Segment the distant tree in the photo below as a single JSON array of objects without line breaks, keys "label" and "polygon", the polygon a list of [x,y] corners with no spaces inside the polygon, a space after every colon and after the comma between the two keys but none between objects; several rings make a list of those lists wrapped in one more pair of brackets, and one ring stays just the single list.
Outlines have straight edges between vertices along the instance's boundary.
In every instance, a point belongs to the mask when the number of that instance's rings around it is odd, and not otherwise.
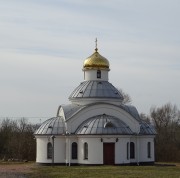
[{"label": "distant tree", "polygon": [[141,119],[147,122],[147,123],[151,123],[151,119],[150,116],[149,116],[144,113],[140,113],[139,115]]},{"label": "distant tree", "polygon": [[7,118],[1,122],[0,129],[0,158],[10,159],[8,158],[10,158],[22,160],[35,160],[36,148],[36,144],[34,139],[33,138],[33,134],[36,128],[36,125],[33,125],[29,123],[28,122],[25,118],[22,118],[18,120],[11,120]]},{"label": "distant tree", "polygon": [[124,99],[123,99],[122,103],[125,104],[131,104],[132,100],[129,94],[125,93],[123,90],[118,88],[118,90],[122,95]]},{"label": "distant tree", "polygon": [[173,106],[172,104],[168,103],[160,107],[152,107],[150,110],[150,116],[156,128],[157,134],[155,141],[156,151],[155,150],[157,162],[158,161],[180,161],[180,112],[175,105]]}]

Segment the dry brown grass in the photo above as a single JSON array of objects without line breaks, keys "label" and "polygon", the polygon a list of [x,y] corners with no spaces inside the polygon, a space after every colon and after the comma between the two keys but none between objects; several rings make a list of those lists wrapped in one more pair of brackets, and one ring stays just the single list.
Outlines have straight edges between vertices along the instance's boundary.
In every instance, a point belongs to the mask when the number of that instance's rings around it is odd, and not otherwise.
[{"label": "dry brown grass", "polygon": [[23,163],[17,162],[19,163],[11,162],[1,162],[0,165],[0,178],[26,178],[30,176],[28,176],[31,172],[32,174],[33,167],[35,167],[35,164],[33,163]]},{"label": "dry brown grass", "polygon": [[[70,167],[66,166],[38,166],[34,163],[0,163],[0,178],[72,178],[70,177],[77,178],[85,178],[83,177],[90,178],[145,178],[153,178],[180,178],[180,163],[157,163],[160,165],[156,166],[74,166]],[[177,165],[175,166],[172,165]]]}]

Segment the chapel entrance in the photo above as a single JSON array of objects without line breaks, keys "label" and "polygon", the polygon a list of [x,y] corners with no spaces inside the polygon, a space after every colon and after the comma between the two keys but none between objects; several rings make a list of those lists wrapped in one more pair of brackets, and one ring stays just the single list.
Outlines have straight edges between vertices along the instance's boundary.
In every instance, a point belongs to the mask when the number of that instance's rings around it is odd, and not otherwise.
[{"label": "chapel entrance", "polygon": [[114,165],[115,163],[115,144],[113,143],[103,143],[103,155],[104,165]]}]

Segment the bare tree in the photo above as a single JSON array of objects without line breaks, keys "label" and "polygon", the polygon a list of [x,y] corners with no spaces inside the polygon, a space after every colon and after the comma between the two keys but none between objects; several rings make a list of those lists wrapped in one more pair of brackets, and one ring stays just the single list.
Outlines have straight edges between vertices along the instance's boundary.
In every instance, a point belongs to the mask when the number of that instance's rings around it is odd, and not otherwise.
[{"label": "bare tree", "polygon": [[144,113],[140,113],[139,115],[142,120],[150,124],[151,123],[151,119],[150,116],[149,116]]},{"label": "bare tree", "polygon": [[156,157],[158,161],[180,161],[180,112],[175,105],[173,106],[172,104],[168,103],[160,107],[152,107],[150,110],[150,115],[153,121],[156,128],[157,134],[155,141],[156,147]]},{"label": "bare tree", "polygon": [[122,94],[123,98],[124,98],[122,103],[125,104],[131,104],[132,100],[129,94],[125,93],[122,89],[118,89],[118,91]]},{"label": "bare tree", "polygon": [[152,107],[150,110],[150,114],[153,119],[153,121],[154,121],[157,128],[158,129],[163,127],[167,127],[173,123],[179,123],[180,121],[180,115],[178,110],[175,104],[173,107],[172,104],[168,103],[164,105],[160,108]]},{"label": "bare tree", "polygon": [[36,128],[36,126],[29,123],[28,122],[25,118],[21,118],[20,120],[11,120],[7,118],[1,122],[0,129],[0,157],[3,158],[7,159],[12,158],[20,160],[35,160],[35,148],[36,148],[35,144],[36,144],[34,139],[33,138],[33,134]]}]

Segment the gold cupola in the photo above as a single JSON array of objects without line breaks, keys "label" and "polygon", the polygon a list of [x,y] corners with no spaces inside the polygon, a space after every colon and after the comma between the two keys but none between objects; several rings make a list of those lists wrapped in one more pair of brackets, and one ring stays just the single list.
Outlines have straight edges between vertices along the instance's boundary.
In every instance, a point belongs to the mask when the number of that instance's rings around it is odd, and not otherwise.
[{"label": "gold cupola", "polygon": [[109,61],[104,57],[99,54],[97,47],[97,38],[96,41],[96,45],[95,52],[85,60],[83,65],[83,69],[101,69],[99,70],[104,69],[109,70]]}]

